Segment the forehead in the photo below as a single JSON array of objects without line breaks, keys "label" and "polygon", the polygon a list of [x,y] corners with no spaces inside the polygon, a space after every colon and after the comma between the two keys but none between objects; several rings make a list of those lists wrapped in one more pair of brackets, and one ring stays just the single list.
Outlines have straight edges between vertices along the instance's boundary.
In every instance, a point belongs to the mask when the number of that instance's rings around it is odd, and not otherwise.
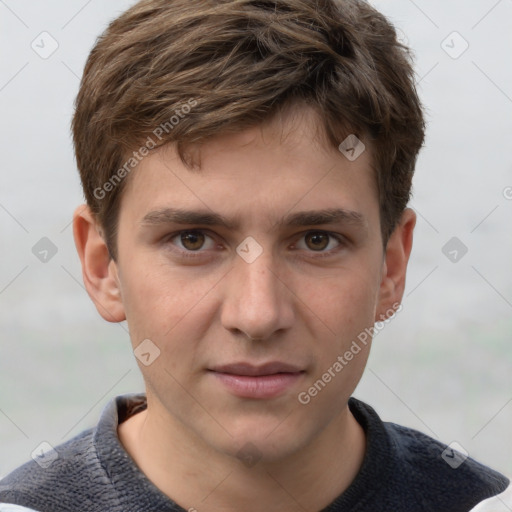
[{"label": "forehead", "polygon": [[167,208],[192,208],[196,210],[231,213],[239,217],[244,213],[254,221],[258,216],[260,224],[265,212],[270,216],[282,218],[283,214],[295,209],[299,211],[309,208],[343,209],[356,212],[366,202],[365,209],[379,210],[369,146],[355,159],[350,159],[326,140],[319,119],[313,111],[306,109],[294,109],[259,126],[234,133],[219,135],[191,149],[201,164],[200,168],[188,168],[180,159],[173,143],[153,152],[142,160],[134,170],[125,185],[120,213],[140,221],[150,213]]}]

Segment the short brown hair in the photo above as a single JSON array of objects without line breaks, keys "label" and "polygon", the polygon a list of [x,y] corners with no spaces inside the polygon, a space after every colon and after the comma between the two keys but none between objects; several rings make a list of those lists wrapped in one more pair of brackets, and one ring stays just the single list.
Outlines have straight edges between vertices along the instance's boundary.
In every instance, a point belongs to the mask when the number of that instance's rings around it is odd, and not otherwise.
[{"label": "short brown hair", "polygon": [[329,141],[336,147],[351,132],[371,145],[379,199],[382,239],[386,244],[410,198],[412,177],[418,152],[424,140],[424,120],[421,105],[417,95],[409,50],[398,42],[395,30],[386,18],[365,2],[356,0],[142,0],[113,21],[97,41],[87,61],[77,99],[72,126],[77,162],[87,203],[104,231],[111,256],[116,259],[116,237],[120,200],[126,175],[136,163],[135,150],[176,142],[181,159],[187,164],[186,145],[208,140],[212,136],[254,126],[270,119],[282,108],[303,101],[317,112]]}]

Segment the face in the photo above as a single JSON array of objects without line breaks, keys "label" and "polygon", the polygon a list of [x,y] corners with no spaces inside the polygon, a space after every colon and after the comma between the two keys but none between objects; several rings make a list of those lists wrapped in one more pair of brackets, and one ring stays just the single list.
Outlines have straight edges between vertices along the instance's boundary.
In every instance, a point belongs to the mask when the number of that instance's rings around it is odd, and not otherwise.
[{"label": "face", "polygon": [[379,292],[385,265],[379,221],[379,208],[368,149],[353,162],[318,138],[318,120],[312,112],[302,109],[263,126],[232,135],[221,135],[201,147],[201,170],[186,169],[172,147],[153,153],[140,163],[123,192],[119,220],[117,263],[112,262],[110,270],[115,274],[134,349],[143,350],[146,364],[139,364],[147,386],[149,410],[164,425],[178,424],[219,452],[234,454],[251,442],[265,458],[279,458],[309,444],[342,411],[361,376],[368,356],[369,343],[360,344],[357,352],[352,343],[374,322],[381,306]]}]

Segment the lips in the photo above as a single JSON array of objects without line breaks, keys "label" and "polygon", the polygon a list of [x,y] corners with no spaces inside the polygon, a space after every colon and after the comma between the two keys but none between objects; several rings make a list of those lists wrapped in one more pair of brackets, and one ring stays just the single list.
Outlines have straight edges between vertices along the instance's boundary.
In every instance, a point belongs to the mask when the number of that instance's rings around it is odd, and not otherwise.
[{"label": "lips", "polygon": [[261,365],[255,365],[244,362],[218,366],[210,369],[210,372],[224,388],[236,396],[242,398],[265,399],[270,399],[282,395],[297,383],[303,376],[305,372],[300,367],[281,362],[271,362]]},{"label": "lips", "polygon": [[214,367],[212,371],[234,375],[249,376],[264,376],[282,373],[298,373],[302,371],[300,367],[281,362],[270,362],[259,366],[250,364],[250,363],[241,362],[239,363],[230,364]]}]

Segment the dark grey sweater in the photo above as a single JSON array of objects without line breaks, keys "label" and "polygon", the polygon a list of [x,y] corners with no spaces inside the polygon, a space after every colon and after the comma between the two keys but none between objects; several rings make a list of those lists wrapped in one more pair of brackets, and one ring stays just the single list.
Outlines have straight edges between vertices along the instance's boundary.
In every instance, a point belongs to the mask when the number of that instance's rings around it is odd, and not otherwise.
[{"label": "dark grey sweater", "polygon": [[[366,432],[367,449],[361,470],[349,488],[321,512],[467,512],[478,503],[505,490],[509,482],[507,478],[469,458],[464,460],[446,446],[417,431],[391,423],[382,422],[373,409],[362,402],[351,397],[349,404],[351,411]],[[97,426],[56,447],[58,457],[45,470],[33,460],[17,469],[0,482],[0,503],[13,503],[33,508],[41,512],[186,512],[162,493],[147,479],[121,445],[117,435],[117,425],[146,406],[145,395],[127,395],[115,398],[105,409]]]}]

